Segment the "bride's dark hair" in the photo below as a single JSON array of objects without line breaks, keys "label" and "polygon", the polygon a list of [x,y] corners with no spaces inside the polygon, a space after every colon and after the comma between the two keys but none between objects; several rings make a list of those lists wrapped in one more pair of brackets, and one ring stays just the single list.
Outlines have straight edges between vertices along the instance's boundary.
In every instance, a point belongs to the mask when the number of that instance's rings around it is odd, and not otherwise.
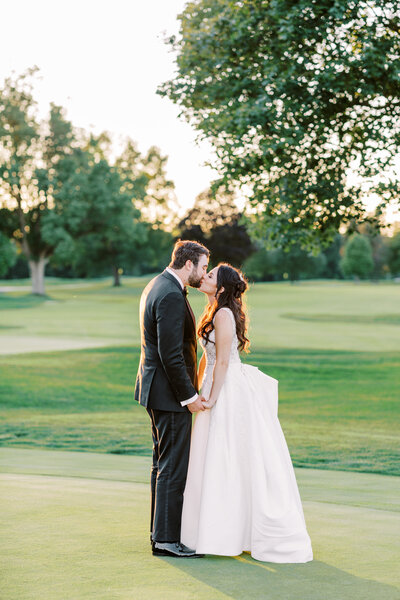
[{"label": "bride's dark hair", "polygon": [[[246,337],[247,329],[247,320],[242,299],[242,296],[248,287],[248,283],[243,274],[237,269],[226,263],[218,264],[217,279],[216,302],[207,306],[200,320],[198,331],[198,336],[204,338],[208,343],[210,334],[214,328],[213,319],[217,311],[221,308],[226,307],[231,309],[235,319],[237,336],[239,341],[238,350],[247,352],[251,341]],[[224,288],[222,292],[219,291]]]}]

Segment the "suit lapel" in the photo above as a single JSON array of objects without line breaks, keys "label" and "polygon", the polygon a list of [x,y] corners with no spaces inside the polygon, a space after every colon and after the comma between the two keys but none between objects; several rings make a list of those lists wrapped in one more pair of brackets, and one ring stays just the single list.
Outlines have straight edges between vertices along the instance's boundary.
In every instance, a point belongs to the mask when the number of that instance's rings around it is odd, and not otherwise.
[{"label": "suit lapel", "polygon": [[195,316],[193,312],[189,302],[185,296],[185,299],[186,305],[190,314],[193,324],[195,331],[196,329],[196,321]]},{"label": "suit lapel", "polygon": [[[162,275],[166,277],[176,285],[181,291],[182,293],[182,288],[177,279],[167,271],[165,269],[162,273]],[[188,311],[191,317],[193,323],[194,331],[196,331],[196,321],[195,316],[189,303],[189,302],[185,296],[184,297],[184,298],[186,305]]]}]

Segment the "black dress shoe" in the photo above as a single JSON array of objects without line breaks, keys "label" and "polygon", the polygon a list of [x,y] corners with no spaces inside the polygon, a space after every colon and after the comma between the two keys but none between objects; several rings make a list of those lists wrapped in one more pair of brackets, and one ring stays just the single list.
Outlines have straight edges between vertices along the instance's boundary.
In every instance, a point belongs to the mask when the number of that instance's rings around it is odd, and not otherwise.
[{"label": "black dress shoe", "polygon": [[160,556],[169,556],[179,558],[199,558],[203,556],[203,555],[196,554],[195,550],[193,550],[183,545],[179,542],[152,542],[152,551],[153,555]]}]

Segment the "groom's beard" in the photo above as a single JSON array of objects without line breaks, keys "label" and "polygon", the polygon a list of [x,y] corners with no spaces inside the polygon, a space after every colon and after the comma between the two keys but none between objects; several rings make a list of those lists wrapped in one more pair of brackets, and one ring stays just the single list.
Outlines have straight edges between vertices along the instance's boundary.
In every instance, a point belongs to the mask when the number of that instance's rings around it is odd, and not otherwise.
[{"label": "groom's beard", "polygon": [[199,288],[201,285],[203,276],[202,275],[200,276],[196,273],[192,271],[192,272],[189,276],[188,281],[188,285],[194,288]]}]

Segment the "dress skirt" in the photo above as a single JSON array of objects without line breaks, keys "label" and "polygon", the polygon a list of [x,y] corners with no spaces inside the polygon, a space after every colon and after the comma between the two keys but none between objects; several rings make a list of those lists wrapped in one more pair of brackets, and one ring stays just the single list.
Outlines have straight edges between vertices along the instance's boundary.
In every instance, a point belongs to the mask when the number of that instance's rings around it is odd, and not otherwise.
[{"label": "dress skirt", "polygon": [[[311,561],[313,557],[311,543],[306,527],[301,501],[289,452],[278,418],[278,382],[255,367],[238,362],[230,362],[224,384],[215,405],[210,409],[197,413],[192,433],[188,473],[183,502],[181,542],[200,553],[231,556],[239,555],[244,551],[250,552],[255,560],[280,563],[301,563]],[[206,367],[202,392],[207,398],[211,388],[213,364]]]}]

